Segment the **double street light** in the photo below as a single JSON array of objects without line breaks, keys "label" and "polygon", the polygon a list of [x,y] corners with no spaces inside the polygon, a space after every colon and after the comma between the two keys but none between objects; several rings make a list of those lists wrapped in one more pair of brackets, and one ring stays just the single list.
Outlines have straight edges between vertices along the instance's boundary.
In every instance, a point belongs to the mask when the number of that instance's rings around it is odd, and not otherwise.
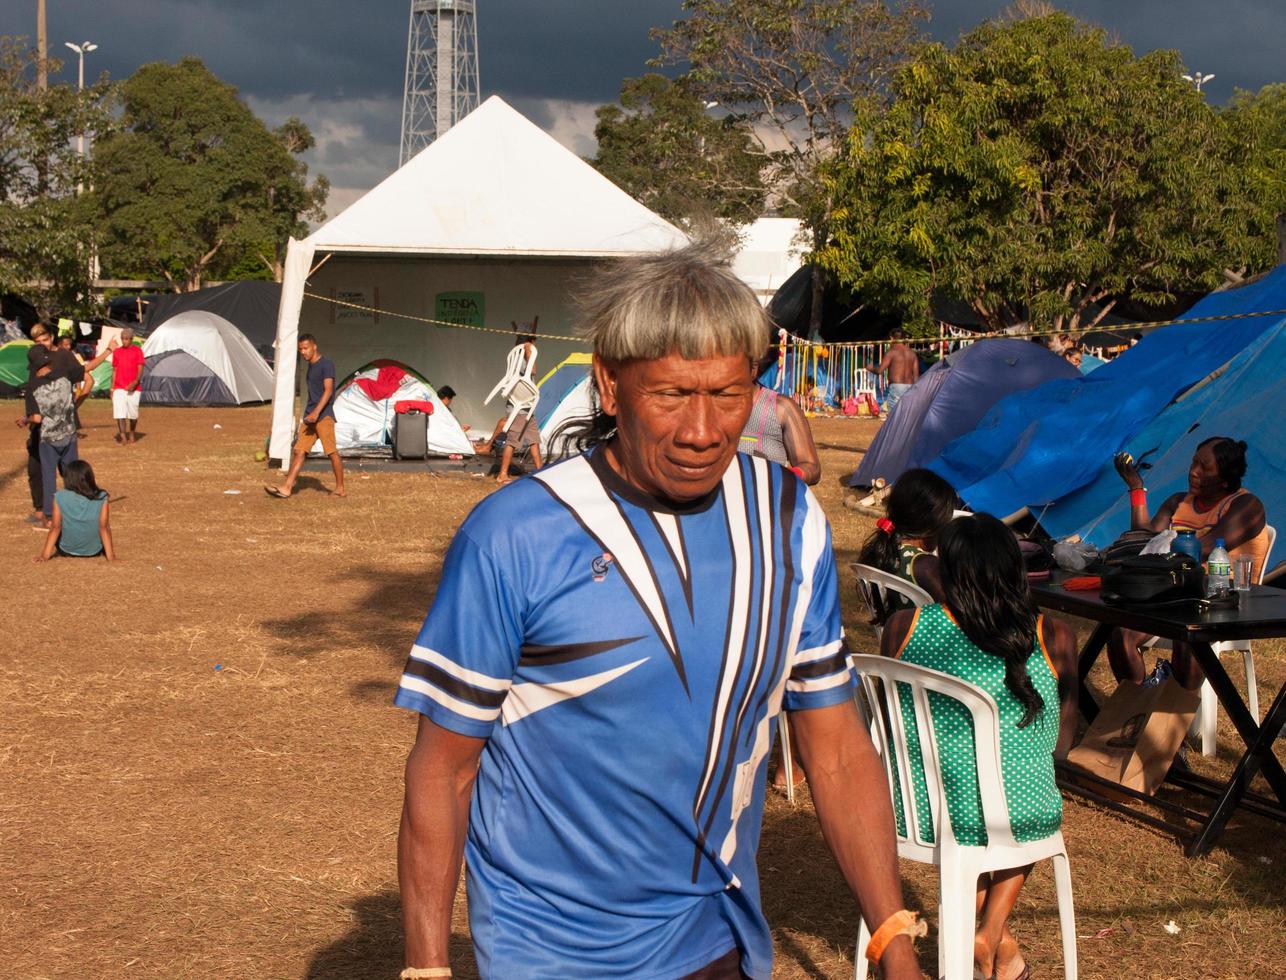
[{"label": "double street light", "polygon": [[1215,78],[1214,74],[1203,74],[1197,72],[1193,74],[1182,74],[1184,80],[1194,84],[1199,93],[1202,89],[1203,84]]},{"label": "double street light", "polygon": [[[84,91],[84,59],[86,54],[96,50],[98,46],[94,42],[84,41],[79,44],[65,41],[65,45],[77,54],[79,60],[78,83],[78,91]],[[84,135],[82,132],[78,137],[78,153],[83,159],[85,155],[85,148]]]}]

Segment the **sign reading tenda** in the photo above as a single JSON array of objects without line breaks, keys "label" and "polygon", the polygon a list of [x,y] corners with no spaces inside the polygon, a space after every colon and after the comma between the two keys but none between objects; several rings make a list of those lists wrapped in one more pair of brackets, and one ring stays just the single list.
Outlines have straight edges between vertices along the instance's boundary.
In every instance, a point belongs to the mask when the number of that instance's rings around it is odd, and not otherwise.
[{"label": "sign reading tenda", "polygon": [[483,292],[459,291],[437,293],[435,300],[435,319],[445,322],[469,326],[483,326],[485,317],[484,310],[484,296]]}]

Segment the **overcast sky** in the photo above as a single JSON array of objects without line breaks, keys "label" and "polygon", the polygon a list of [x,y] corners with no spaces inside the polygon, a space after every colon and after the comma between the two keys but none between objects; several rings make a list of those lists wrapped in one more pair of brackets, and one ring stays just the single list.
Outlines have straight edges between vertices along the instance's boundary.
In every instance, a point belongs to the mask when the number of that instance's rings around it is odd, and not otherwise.
[{"label": "overcast sky", "polygon": [[[253,108],[271,124],[297,114],[311,127],[320,144],[309,160],[335,186],[329,210],[333,214],[396,167],[410,0],[47,0],[50,52],[68,56],[63,77],[75,79],[75,55],[62,46],[65,41],[92,40],[100,47],[87,58],[87,77],[106,71],[119,80],[146,62],[198,55],[217,74],[238,87]],[[656,53],[647,31],[681,17],[681,0],[476,0],[482,95],[499,94],[578,154],[593,154],[594,107],[617,96],[622,78],[645,72],[645,61]],[[1140,53],[1157,48],[1178,48],[1189,68],[1217,75],[1206,89],[1212,101],[1224,102],[1236,87],[1251,89],[1286,78],[1281,46],[1286,37],[1286,0],[1066,0],[1058,6],[1106,28]],[[945,42],[1007,7],[1010,0],[935,0],[929,32]],[[35,0],[4,0],[0,5],[0,34],[35,35]]]}]

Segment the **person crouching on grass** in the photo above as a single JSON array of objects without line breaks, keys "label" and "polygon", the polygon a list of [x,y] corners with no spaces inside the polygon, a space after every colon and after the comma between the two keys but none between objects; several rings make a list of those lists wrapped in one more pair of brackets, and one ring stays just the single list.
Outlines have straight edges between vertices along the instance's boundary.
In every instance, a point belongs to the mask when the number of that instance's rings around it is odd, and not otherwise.
[{"label": "person crouching on grass", "polygon": [[97,486],[91,465],[87,461],[76,459],[64,466],[64,487],[54,494],[52,523],[41,553],[32,560],[36,563],[44,562],[57,555],[72,557],[95,557],[102,555],[109,561],[117,561],[111,529],[108,493]]},{"label": "person crouching on grass", "polygon": [[291,466],[281,486],[265,486],[265,491],[271,496],[284,499],[291,495],[307,454],[320,438],[324,452],[330,459],[336,483],[332,496],[346,497],[343,466],[336,444],[334,401],[336,382],[336,371],[333,362],[319,353],[314,335],[301,334],[298,343],[299,355],[308,363],[307,380],[308,399],[298,438],[295,445]]}]

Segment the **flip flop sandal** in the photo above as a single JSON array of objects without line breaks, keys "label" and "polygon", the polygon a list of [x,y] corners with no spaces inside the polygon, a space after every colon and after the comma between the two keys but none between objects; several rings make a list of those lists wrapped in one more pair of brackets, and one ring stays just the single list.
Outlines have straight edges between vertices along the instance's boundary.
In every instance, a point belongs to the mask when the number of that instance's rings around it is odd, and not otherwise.
[{"label": "flip flop sandal", "polygon": [[281,499],[288,499],[292,495],[282,492],[278,487],[272,486],[265,486],[264,489],[269,496]]}]

